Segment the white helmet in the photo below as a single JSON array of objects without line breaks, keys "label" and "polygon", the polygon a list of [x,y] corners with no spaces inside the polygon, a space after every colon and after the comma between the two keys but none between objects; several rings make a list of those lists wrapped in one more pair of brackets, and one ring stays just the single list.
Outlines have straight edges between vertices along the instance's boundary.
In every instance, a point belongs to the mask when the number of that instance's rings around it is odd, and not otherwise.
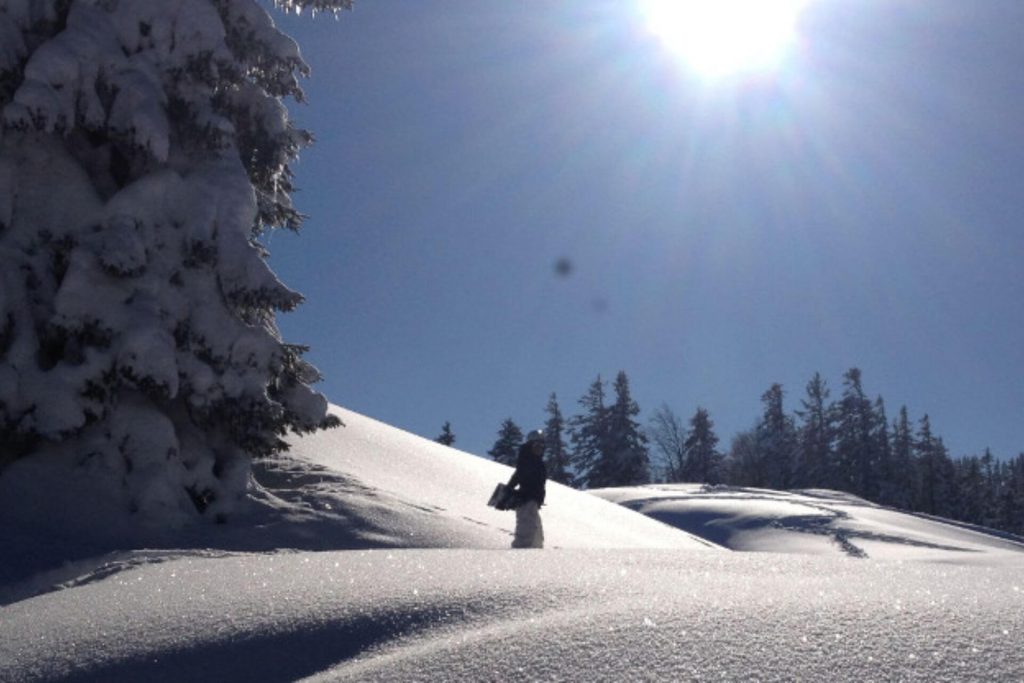
[{"label": "white helmet", "polygon": [[526,443],[539,442],[543,444],[545,440],[545,436],[543,431],[539,429],[530,431],[526,438]]}]

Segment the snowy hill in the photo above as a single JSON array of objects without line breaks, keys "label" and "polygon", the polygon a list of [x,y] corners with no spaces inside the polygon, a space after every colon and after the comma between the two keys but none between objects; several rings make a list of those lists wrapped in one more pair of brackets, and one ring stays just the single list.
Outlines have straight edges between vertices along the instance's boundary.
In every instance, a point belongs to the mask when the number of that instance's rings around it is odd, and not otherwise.
[{"label": "snowy hill", "polygon": [[[274,495],[286,499],[289,494],[281,488],[273,490],[274,482],[295,480],[289,469],[298,467],[307,486],[300,494],[307,506],[320,509],[320,513],[348,519],[353,533],[348,546],[362,547],[508,548],[514,526],[514,513],[491,509],[484,504],[497,483],[509,480],[512,468],[437,444],[348,411],[334,409],[347,427],[296,440],[290,459],[259,474]],[[548,548],[660,548],[709,549],[713,544],[649,520],[638,520],[636,515],[567,487],[549,481],[547,503],[542,511]]]},{"label": "snowy hill", "polygon": [[[543,514],[549,550],[507,551],[514,516],[483,505],[494,483],[508,478],[508,468],[416,437],[350,412],[334,409],[347,426],[298,440],[289,456],[259,466],[250,505],[228,524],[168,531],[140,527],[99,502],[68,504],[75,487],[40,465],[21,461],[0,474],[0,535],[4,568],[0,588],[0,681],[538,680],[785,680],[1018,680],[1024,677],[1024,554],[1017,542],[878,508],[833,494],[647,487],[597,492],[687,530],[677,529],[593,495],[552,485]],[[843,552],[837,537],[843,528],[861,535],[846,537],[865,553]],[[802,518],[807,528],[833,531],[809,534],[791,528]],[[723,547],[780,552],[729,552]]]},{"label": "snowy hill", "polygon": [[814,554],[843,554],[851,557],[904,561],[910,560],[955,563],[998,563],[1024,559],[1024,540],[1010,535],[949,520],[902,512],[876,505],[852,495],[834,491],[812,490],[783,492],[748,488],[680,484],[616,488],[591,491],[596,495],[733,550]]}]

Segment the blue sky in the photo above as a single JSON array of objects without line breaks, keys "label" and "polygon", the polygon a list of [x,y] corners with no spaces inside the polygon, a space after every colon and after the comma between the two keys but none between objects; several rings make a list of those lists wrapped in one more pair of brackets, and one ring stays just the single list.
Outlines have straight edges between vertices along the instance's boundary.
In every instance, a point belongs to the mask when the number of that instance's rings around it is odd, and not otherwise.
[{"label": "blue sky", "polygon": [[[280,26],[297,40],[314,74],[305,84],[309,104],[291,107],[296,120],[318,137],[297,166],[297,205],[310,216],[299,237],[279,231],[269,238],[272,268],[308,301],[279,320],[287,341],[311,345],[308,357],[326,376],[320,388],[333,402],[432,439],[449,420],[460,448],[483,455],[506,416],[527,429],[542,424],[548,395],[555,391],[567,416],[593,379],[625,370],[646,419],[663,403],[687,420],[699,405],[708,409],[724,442],[759,416],[759,396],[774,382],[782,383],[793,410],[815,370],[822,372],[837,399],[846,368],[861,367],[867,393],[885,397],[891,418],[904,403],[915,420],[927,412],[955,456],[991,448],[1003,458],[1024,450],[1024,279],[1020,270],[1024,251],[1024,139],[1019,132],[1024,99],[1024,5],[1016,0],[812,0],[801,17],[797,42],[783,67],[773,73],[711,81],[701,78],[650,32],[630,0],[526,3],[505,0],[363,1],[339,20],[274,15]],[[555,272],[560,258],[573,265],[567,276]]]}]

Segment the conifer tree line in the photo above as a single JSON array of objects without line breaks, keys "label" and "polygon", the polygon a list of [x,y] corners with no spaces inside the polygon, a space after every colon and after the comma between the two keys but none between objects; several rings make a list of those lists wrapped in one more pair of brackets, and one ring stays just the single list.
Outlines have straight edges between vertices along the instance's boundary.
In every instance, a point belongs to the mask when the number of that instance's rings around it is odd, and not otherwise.
[{"label": "conifer tree line", "polygon": [[[649,483],[651,471],[647,436],[638,419],[640,408],[631,395],[628,378],[625,372],[619,372],[609,390],[608,383],[598,375],[579,402],[582,412],[567,419],[563,415],[556,393],[550,395],[545,410],[547,416],[544,426],[546,444],[545,457],[549,480],[581,488],[596,488]],[[488,453],[495,461],[515,465],[519,445],[523,442],[523,432],[512,418],[506,418],[499,429],[498,438]]]},{"label": "conifer tree line", "polygon": [[[550,479],[579,488],[596,488],[661,482],[756,487],[780,490],[820,488],[847,492],[883,505],[977,524],[1024,535],[1024,452],[1009,461],[998,460],[987,448],[983,454],[953,458],[926,414],[913,421],[905,405],[890,420],[884,398],[867,396],[858,367],[844,373],[839,396],[833,400],[827,381],[817,372],[806,385],[797,409],[787,412],[782,384],[772,384],[761,397],[761,414],[751,427],[734,435],[726,448],[722,448],[709,412],[701,406],[685,423],[666,405],[657,409],[644,428],[639,421],[640,408],[632,398],[627,375],[620,371],[611,385],[598,376],[577,403],[580,412],[565,419],[555,394],[550,395],[546,408],[546,458]],[[513,465],[524,433],[510,417],[503,422],[489,455],[500,462]]]}]

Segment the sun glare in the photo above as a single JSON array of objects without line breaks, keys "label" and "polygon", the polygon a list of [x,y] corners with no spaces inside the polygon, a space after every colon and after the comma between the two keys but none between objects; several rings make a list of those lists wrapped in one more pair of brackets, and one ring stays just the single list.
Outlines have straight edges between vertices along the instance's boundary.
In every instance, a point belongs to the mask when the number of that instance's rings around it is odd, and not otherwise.
[{"label": "sun glare", "polygon": [[716,78],[741,73],[771,71],[780,64],[795,39],[798,17],[809,0],[641,0],[640,7],[649,29],[663,41],[669,49],[679,54],[696,73],[705,78]]}]

